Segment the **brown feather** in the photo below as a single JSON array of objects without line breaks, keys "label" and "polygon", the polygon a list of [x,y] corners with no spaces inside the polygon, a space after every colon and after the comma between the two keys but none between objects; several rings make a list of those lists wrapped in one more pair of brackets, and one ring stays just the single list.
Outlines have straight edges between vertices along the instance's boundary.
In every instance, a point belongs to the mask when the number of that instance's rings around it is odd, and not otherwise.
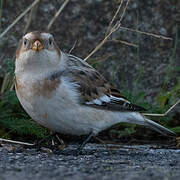
[{"label": "brown feather", "polygon": [[92,67],[88,64],[82,60],[74,56],[70,55],[67,56],[69,56],[68,65],[66,66],[70,67],[66,69],[63,74],[64,75],[71,78],[71,80],[79,85],[79,91],[81,94],[81,101],[85,104],[99,98],[103,97],[105,95],[109,97],[112,96],[123,99],[125,100],[112,100],[112,102],[103,102],[102,105],[92,105],[90,106],[95,106],[101,108],[105,108],[111,110],[121,110],[140,111],[145,109],[127,102],[128,101],[120,92],[120,91],[115,88],[109,83],[107,82],[105,78]]},{"label": "brown feather", "polygon": [[59,79],[55,79],[57,80],[52,81],[48,79],[42,80],[32,84],[29,87],[29,83],[22,82],[21,80],[16,77],[15,78],[15,83],[16,90],[20,95],[20,96],[25,98],[25,99],[30,98],[32,97],[27,97],[27,93],[25,92],[31,91],[31,95],[34,96],[40,96],[40,95],[45,97],[50,98],[53,96],[56,91],[56,90],[59,86],[61,82],[61,80]]}]

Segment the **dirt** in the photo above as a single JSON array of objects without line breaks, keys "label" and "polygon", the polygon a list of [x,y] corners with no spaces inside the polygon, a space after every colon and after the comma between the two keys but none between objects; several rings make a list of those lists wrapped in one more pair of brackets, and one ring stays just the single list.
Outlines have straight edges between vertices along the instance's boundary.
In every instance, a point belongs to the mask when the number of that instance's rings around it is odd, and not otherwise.
[{"label": "dirt", "polygon": [[156,149],[156,145],[142,145],[134,146],[116,145],[108,144],[110,152],[103,145],[97,144],[88,144],[81,155],[73,155],[78,145],[69,145],[64,151],[60,151],[56,153],[53,153],[46,149],[39,151],[33,149],[15,148],[14,145],[7,145],[7,144],[0,148],[0,180],[7,180],[32,179],[37,180],[41,179],[46,180],[50,179],[54,180],[59,179],[73,179],[77,180],[86,179],[90,180],[93,179],[104,179],[102,180],[110,179],[114,180],[118,179],[129,180],[141,180],[145,179],[150,180],[165,180],[169,179],[174,180],[179,180],[180,174],[180,150],[168,149]]}]

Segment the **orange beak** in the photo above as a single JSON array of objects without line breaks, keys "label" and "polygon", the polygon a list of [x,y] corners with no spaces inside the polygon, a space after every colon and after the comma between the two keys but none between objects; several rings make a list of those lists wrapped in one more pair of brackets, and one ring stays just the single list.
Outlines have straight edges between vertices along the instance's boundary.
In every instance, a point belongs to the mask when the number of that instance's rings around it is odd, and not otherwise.
[{"label": "orange beak", "polygon": [[40,52],[43,48],[43,47],[42,43],[38,40],[36,40],[33,44],[33,45],[32,49],[37,52]]}]

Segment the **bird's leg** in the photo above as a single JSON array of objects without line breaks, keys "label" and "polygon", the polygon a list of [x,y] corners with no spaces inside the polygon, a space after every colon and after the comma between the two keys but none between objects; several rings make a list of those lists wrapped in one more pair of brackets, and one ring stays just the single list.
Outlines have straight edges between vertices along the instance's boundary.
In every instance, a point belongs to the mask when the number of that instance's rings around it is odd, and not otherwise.
[{"label": "bird's leg", "polygon": [[78,148],[77,151],[77,155],[81,153],[83,148],[84,148],[88,141],[95,135],[94,132],[91,132],[83,142]]}]

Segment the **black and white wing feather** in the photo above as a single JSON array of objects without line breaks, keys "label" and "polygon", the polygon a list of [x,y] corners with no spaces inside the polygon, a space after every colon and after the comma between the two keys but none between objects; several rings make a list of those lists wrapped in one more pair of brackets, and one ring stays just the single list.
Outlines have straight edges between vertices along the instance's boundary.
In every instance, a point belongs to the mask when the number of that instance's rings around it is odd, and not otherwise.
[{"label": "black and white wing feather", "polygon": [[85,105],[88,106],[109,110],[120,111],[144,111],[145,109],[136,105],[133,104],[126,99],[120,92],[120,91],[115,88],[109,83],[105,80],[105,78],[92,67],[87,63],[81,59],[75,56],[68,54],[67,53],[68,59],[68,64],[66,69],[63,75],[69,77],[74,83],[78,84],[80,94],[81,98],[80,102]]}]

